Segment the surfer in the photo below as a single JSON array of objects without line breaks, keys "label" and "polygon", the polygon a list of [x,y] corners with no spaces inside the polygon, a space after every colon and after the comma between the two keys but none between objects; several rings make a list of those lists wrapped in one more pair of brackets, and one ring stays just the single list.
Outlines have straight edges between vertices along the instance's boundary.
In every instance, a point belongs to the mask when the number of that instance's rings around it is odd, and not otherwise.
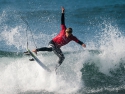
[{"label": "surfer", "polygon": [[37,54],[38,51],[53,51],[59,58],[57,66],[56,64],[56,69],[61,65],[65,58],[63,53],[62,52],[60,48],[65,45],[71,41],[74,41],[84,47],[86,47],[86,45],[71,33],[73,32],[72,28],[66,28],[65,23],[65,16],[64,18],[65,11],[64,7],[62,7],[61,20],[61,29],[60,33],[56,36],[49,42],[49,46],[47,47],[38,48],[32,51],[35,52]]}]

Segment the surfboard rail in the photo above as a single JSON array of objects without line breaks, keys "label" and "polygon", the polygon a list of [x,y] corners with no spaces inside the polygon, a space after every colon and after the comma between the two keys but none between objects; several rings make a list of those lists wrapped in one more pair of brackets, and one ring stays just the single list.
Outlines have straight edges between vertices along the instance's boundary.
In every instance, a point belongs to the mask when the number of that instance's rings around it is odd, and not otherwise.
[{"label": "surfboard rail", "polygon": [[51,70],[45,65],[35,56],[33,52],[31,52],[28,48],[27,50],[32,57],[42,68],[48,72],[51,72]]}]

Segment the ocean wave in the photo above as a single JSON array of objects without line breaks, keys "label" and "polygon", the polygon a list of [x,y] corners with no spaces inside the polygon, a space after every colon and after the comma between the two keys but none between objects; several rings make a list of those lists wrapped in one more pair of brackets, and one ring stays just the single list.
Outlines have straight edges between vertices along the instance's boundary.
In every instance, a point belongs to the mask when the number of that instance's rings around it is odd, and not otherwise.
[{"label": "ocean wave", "polygon": [[79,8],[75,10],[75,14],[73,16],[78,19],[77,20],[76,22],[74,18],[74,22],[76,23],[83,24],[88,26],[89,25],[97,25],[103,23],[104,20],[107,20],[109,22],[114,22],[115,19],[115,21],[119,21],[119,22],[123,20],[124,19],[125,19],[123,15],[125,15],[125,10],[124,12],[125,6],[125,4],[117,4],[113,5],[107,5],[103,6],[89,7],[86,8],[82,7],[84,8]]},{"label": "ocean wave", "polygon": [[23,56],[24,54],[21,52],[12,52],[4,51],[0,51],[0,57],[17,57],[18,58]]}]

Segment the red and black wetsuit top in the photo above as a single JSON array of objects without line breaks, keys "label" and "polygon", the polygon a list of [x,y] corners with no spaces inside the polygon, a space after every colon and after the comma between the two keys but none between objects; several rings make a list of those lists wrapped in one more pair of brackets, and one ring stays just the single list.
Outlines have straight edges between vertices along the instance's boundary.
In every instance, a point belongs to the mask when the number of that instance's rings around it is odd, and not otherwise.
[{"label": "red and black wetsuit top", "polygon": [[63,46],[70,42],[70,41],[74,41],[80,44],[81,45],[84,43],[82,42],[76,38],[76,37],[72,35],[68,37],[66,37],[66,31],[65,33],[66,29],[65,22],[64,13],[62,13],[61,18],[61,30],[59,34],[55,37],[52,39],[55,44],[59,47]]}]

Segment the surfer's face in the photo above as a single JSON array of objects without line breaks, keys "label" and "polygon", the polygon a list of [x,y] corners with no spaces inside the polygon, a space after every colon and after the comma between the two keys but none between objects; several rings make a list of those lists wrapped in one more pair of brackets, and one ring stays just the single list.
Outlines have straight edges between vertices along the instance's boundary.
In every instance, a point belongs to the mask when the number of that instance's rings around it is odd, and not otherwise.
[{"label": "surfer's face", "polygon": [[66,31],[66,37],[70,37],[71,35],[71,33],[67,33]]}]

